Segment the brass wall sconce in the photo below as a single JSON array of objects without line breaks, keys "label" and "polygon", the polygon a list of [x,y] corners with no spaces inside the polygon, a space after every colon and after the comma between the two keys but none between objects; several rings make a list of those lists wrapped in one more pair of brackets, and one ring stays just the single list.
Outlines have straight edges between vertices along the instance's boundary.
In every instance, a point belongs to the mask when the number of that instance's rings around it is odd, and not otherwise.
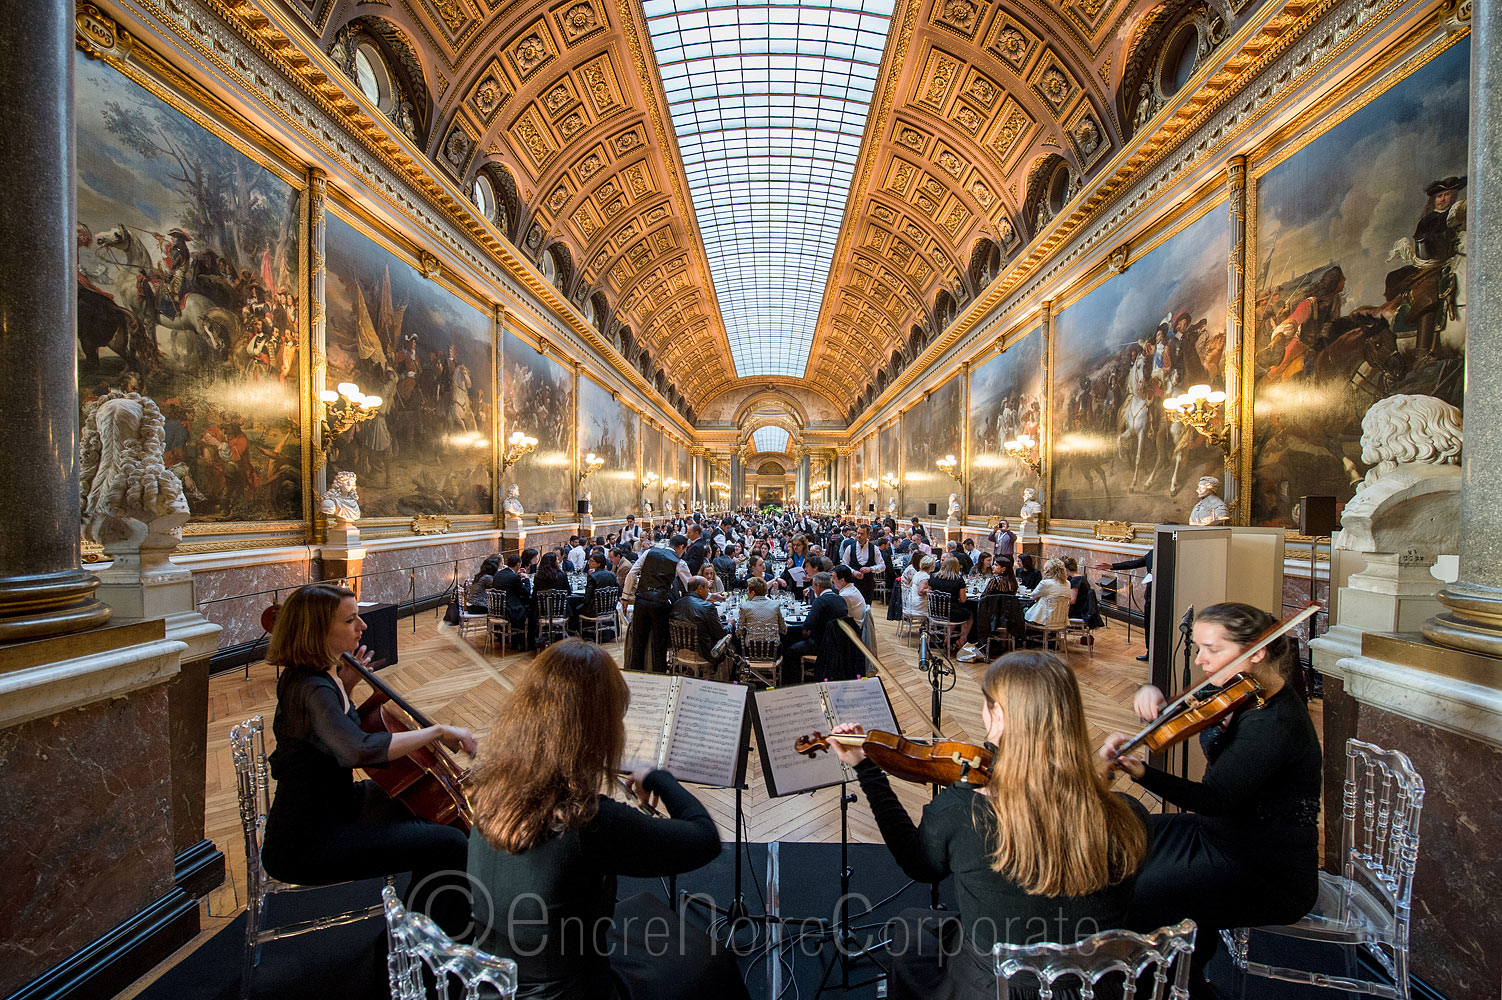
[{"label": "brass wall sconce", "polygon": [[1183,394],[1165,399],[1162,404],[1173,422],[1181,423],[1204,436],[1211,444],[1220,448],[1225,455],[1230,455],[1230,440],[1229,427],[1225,424],[1223,409],[1227,394],[1220,390],[1212,390],[1207,384],[1196,384],[1188,388]]},{"label": "brass wall sconce", "polygon": [[1015,438],[1004,443],[1003,447],[1006,454],[1013,459],[1023,463],[1032,471],[1035,476],[1041,476],[1041,458],[1038,442],[1030,435],[1024,433]]},{"label": "brass wall sconce", "polygon": [[327,452],[339,437],[360,423],[371,420],[384,401],[381,396],[364,394],[354,382],[338,383],[336,389],[321,390],[320,397],[324,410],[321,432],[321,447],[318,464],[322,465]]},{"label": "brass wall sconce", "polygon": [[962,476],[958,472],[958,461],[953,454],[948,454],[943,458],[936,460],[935,465],[949,476],[962,487],[964,486],[964,481]]},{"label": "brass wall sconce", "polygon": [[580,471],[579,478],[579,482],[582,488],[583,483],[594,473],[600,470],[605,465],[605,460],[591,451],[587,453],[583,466]]},{"label": "brass wall sconce", "polygon": [[889,472],[882,474],[881,483],[892,489],[896,489],[899,484],[899,480],[895,474]]},{"label": "brass wall sconce", "polygon": [[520,431],[511,434],[507,442],[507,446],[501,457],[501,468],[502,474],[524,456],[535,450],[538,444],[538,440]]}]

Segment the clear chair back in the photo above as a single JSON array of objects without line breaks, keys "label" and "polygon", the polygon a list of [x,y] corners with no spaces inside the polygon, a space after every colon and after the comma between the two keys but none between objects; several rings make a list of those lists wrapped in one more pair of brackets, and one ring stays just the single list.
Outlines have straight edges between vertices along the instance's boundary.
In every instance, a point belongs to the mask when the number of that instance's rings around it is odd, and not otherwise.
[{"label": "clear chair back", "polygon": [[1347,770],[1343,796],[1343,868],[1347,897],[1343,905],[1350,905],[1349,893],[1364,889],[1391,910],[1397,924],[1408,925],[1412,888],[1419,843],[1419,826],[1424,794],[1424,783],[1406,754],[1349,738],[1346,744]]},{"label": "clear chair back", "polygon": [[1051,1000],[1060,989],[1085,1000],[1094,1000],[1099,989],[1104,996],[1122,996],[1129,1000],[1144,995],[1138,986],[1151,985],[1151,1000],[1186,999],[1196,928],[1193,920],[1188,920],[1145,934],[1122,930],[1107,930],[1069,944],[1043,942],[1029,945],[995,944],[992,953],[1000,1000],[1035,994],[1043,1000]]},{"label": "clear chair back", "polygon": [[392,887],[388,886],[382,892],[388,933],[388,971],[391,997],[395,1000],[427,1000],[429,995],[424,982],[424,965],[429,970],[440,1000],[448,1000],[452,983],[457,982],[464,1000],[477,1000],[481,997],[514,1000],[518,986],[516,966],[513,960],[494,957],[471,946],[456,944],[425,914],[408,911],[401,903]]},{"label": "clear chair back", "polygon": [[269,771],[265,749],[263,716],[257,715],[237,724],[231,729],[230,742],[233,765],[237,776],[238,802],[247,861],[248,895],[258,902],[263,896],[264,873],[261,867],[261,843],[270,806]]}]

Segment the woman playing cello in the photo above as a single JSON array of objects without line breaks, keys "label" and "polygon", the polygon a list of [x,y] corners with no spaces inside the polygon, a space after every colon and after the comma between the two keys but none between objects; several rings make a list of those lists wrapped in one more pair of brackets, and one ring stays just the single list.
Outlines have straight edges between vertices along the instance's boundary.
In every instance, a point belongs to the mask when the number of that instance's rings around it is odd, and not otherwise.
[{"label": "woman playing cello", "polygon": [[[1078,684],[1070,668],[1050,652],[1030,651],[1007,654],[990,666],[983,682],[982,722],[987,742],[995,745],[988,784],[957,783],[943,790],[924,809],[922,823],[914,824],[882,773],[859,749],[832,743],[836,754],[854,768],[893,858],[910,878],[932,883],[954,874],[960,920],[940,923],[933,911],[907,911],[891,926],[893,966],[889,981],[890,997],[959,998],[996,996],[996,983],[989,952],[995,942],[1072,941],[1107,928],[1123,927],[1138,868],[1148,849],[1148,817],[1136,801],[1109,791],[1095,768]],[[834,733],[859,733],[859,726],[843,725]]]},{"label": "woman playing cello", "polygon": [[317,583],[296,590],[280,610],[268,647],[267,661],[283,668],[277,687],[277,706],[273,725],[276,747],[269,760],[277,786],[266,827],[261,859],[267,872],[278,879],[305,885],[327,884],[412,871],[408,905],[426,911],[430,898],[440,910],[430,914],[452,933],[462,931],[469,919],[459,893],[440,890],[462,886],[467,842],[461,830],[416,818],[406,807],[391,800],[372,780],[354,781],[353,768],[380,766],[436,742],[473,754],[477,743],[468,729],[437,725],[403,733],[364,732],[348,696],[360,676],[340,663],[340,654],[351,653],[367,665],[372,656],[359,641],[365,628],[353,590]]},{"label": "woman playing cello", "polygon": [[[1144,930],[1192,917],[1199,926],[1190,995],[1210,997],[1202,972],[1219,944],[1219,929],[1295,922],[1308,912],[1317,897],[1317,845],[1321,787],[1321,748],[1302,696],[1294,685],[1300,675],[1295,643],[1284,634],[1248,658],[1241,672],[1261,685],[1260,705],[1251,702],[1199,735],[1208,763],[1202,781],[1190,781],[1118,753],[1129,737],[1113,734],[1101,750],[1102,757],[1115,762],[1140,785],[1187,812],[1153,816],[1155,835],[1152,851],[1139,877],[1131,914],[1133,925]],[[1227,603],[1207,607],[1198,613],[1193,628],[1197,664],[1208,677],[1220,672],[1279,623],[1271,615],[1247,604]],[[1153,721],[1167,702],[1162,691],[1146,684],[1135,697],[1134,710],[1145,721]]]}]

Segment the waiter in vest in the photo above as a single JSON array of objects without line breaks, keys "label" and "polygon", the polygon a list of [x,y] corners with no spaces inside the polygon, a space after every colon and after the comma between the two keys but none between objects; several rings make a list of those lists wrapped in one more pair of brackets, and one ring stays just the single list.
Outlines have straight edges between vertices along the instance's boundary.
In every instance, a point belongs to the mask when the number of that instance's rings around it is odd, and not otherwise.
[{"label": "waiter in vest", "polygon": [[[663,674],[667,671],[666,657],[670,636],[670,614],[672,602],[686,592],[691,575],[682,557],[688,545],[687,537],[677,533],[670,539],[669,548],[651,547],[641,554],[627,574],[623,595],[624,599],[634,599],[634,611],[628,635],[625,669],[637,671],[647,669]],[[645,663],[650,643],[650,667]]]},{"label": "waiter in vest", "polygon": [[870,527],[862,522],[856,529],[856,535],[852,542],[844,546],[842,561],[855,571],[854,585],[869,606],[873,601],[876,579],[886,573],[885,558],[878,547],[870,541]]}]

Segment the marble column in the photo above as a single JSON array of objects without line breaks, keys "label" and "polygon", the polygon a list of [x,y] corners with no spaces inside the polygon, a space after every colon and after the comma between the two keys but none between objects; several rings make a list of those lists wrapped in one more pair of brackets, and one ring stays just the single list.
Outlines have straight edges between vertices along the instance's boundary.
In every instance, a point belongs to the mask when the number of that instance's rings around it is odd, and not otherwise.
[{"label": "marble column", "polygon": [[60,0],[39,0],[35,3],[0,5],[0,30],[5,38],[23,39],[0,64],[0,86],[9,97],[0,108],[0,128],[7,138],[0,146],[0,175],[8,193],[6,208],[0,215],[0,240],[12,249],[5,282],[0,282],[0,365],[9,380],[8,391],[0,395],[0,480],[5,516],[0,518],[0,642],[49,636],[91,628],[107,621],[111,611],[94,596],[100,581],[81,569],[75,326],[77,266],[74,129],[74,4]]},{"label": "marble column", "polygon": [[[1468,238],[1466,266],[1467,378],[1464,406],[1467,434],[1464,447],[1458,580],[1441,591],[1438,598],[1447,610],[1423,624],[1423,634],[1436,643],[1494,656],[1502,656],[1502,435],[1484,432],[1502,424],[1502,273],[1502,149],[1492,140],[1502,125],[1502,9],[1495,4],[1478,4],[1472,10],[1470,102],[1470,147],[1467,202]],[[1502,685],[1502,673],[1492,683]]]},{"label": "marble column", "polygon": [[810,501],[809,491],[810,473],[810,457],[806,450],[802,452],[797,471],[797,502],[800,506],[807,505]]},{"label": "marble column", "polygon": [[739,451],[734,451],[730,459],[730,492],[729,503],[732,508],[740,507],[744,499],[743,495],[744,489],[744,471],[741,461]]}]

